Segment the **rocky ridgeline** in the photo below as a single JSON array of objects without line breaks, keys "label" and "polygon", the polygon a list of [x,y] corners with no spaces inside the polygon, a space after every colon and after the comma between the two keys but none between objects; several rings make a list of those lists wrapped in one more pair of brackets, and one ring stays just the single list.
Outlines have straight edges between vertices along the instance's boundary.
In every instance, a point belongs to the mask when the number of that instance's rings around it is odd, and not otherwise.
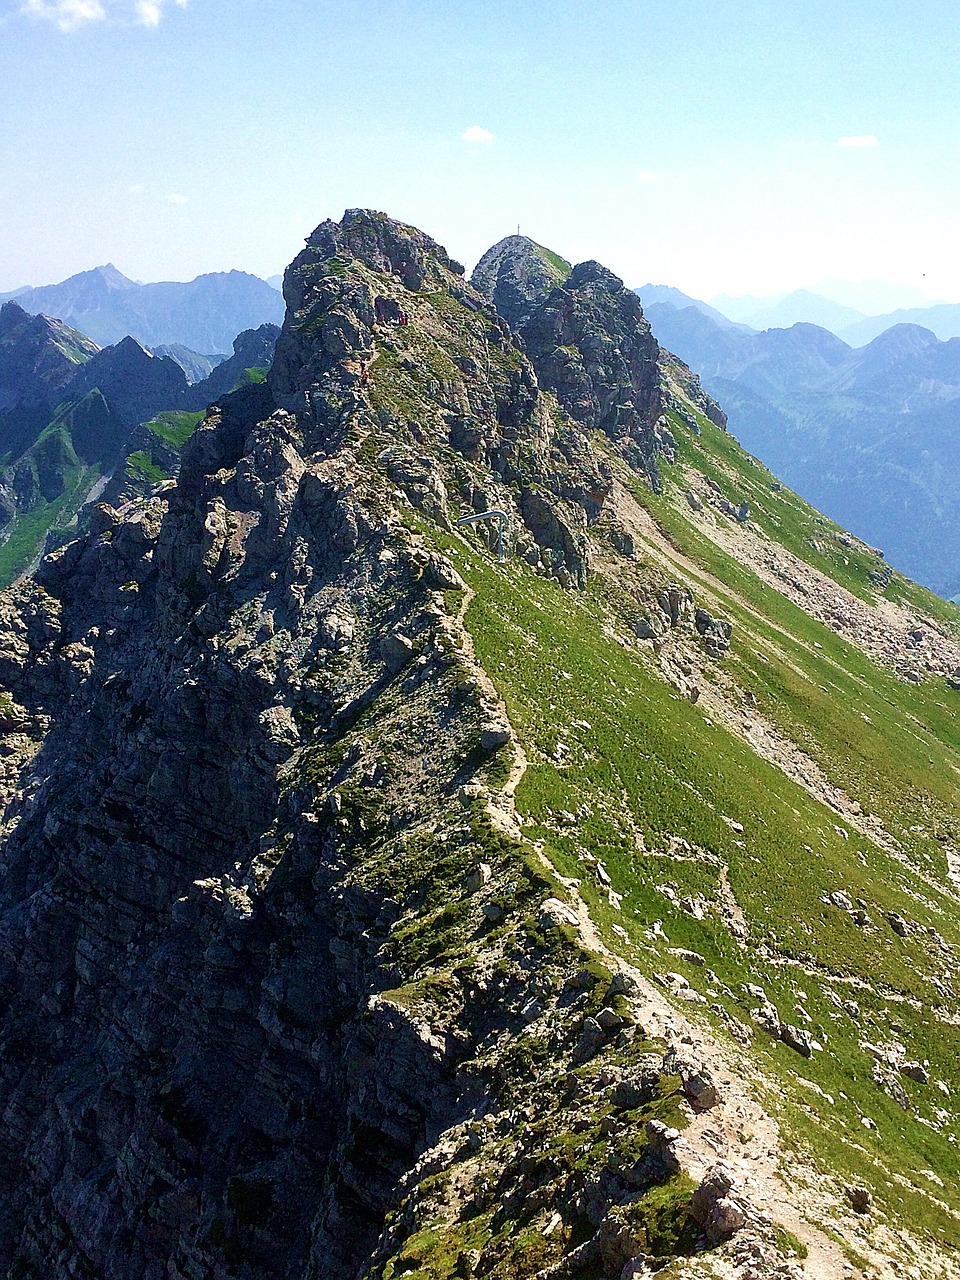
[{"label": "rocky ridgeline", "polygon": [[498,312],[517,333],[555,287],[562,285],[570,274],[571,266],[527,237],[518,234],[505,238],[489,249],[476,265],[471,280],[474,287],[491,301]]},{"label": "rocky ridgeline", "polygon": [[[589,264],[575,273],[537,332],[570,333],[584,349],[576,373],[556,378],[559,411],[506,324],[427,236],[377,214],[355,211],[316,230],[285,276],[287,313],[269,380],[224,398],[184,447],[179,479],[120,509],[101,504],[82,538],[56,551],[0,604],[5,846],[0,877],[0,1268],[8,1275],[153,1280],[390,1274],[413,1267],[428,1224],[448,1272],[515,1276],[529,1230],[542,1275],[564,1275],[565,1258],[617,1275],[640,1272],[646,1258],[717,1245],[751,1221],[756,1256],[778,1259],[773,1234],[720,1169],[691,1182],[680,1171],[677,1128],[713,1099],[696,1068],[676,1064],[643,1029],[643,1003],[587,952],[556,880],[523,843],[495,781],[513,758],[506,712],[474,660],[459,617],[466,597],[457,572],[417,532],[423,512],[449,527],[459,513],[503,508],[513,548],[570,587],[588,572],[587,530],[609,491],[605,464],[572,416],[639,450],[656,445],[657,354],[613,279]],[[590,330],[590,314],[636,324],[623,341]],[[609,395],[621,359],[633,379],[627,400]]]},{"label": "rocky ridgeline", "polygon": [[[673,460],[676,446],[665,416],[667,409],[681,407],[670,387],[671,379],[681,385],[692,401],[716,422],[726,421],[719,407],[703,392],[698,380],[680,361],[659,349],[636,296],[617,276],[596,262],[585,262],[561,273],[555,261],[548,261],[542,248],[525,237],[513,236],[497,244],[480,260],[472,281],[506,315],[522,340],[542,387],[554,394],[563,410],[584,428],[602,430],[626,460],[659,489],[658,456]],[[694,430],[695,418],[685,409],[681,411]]]}]

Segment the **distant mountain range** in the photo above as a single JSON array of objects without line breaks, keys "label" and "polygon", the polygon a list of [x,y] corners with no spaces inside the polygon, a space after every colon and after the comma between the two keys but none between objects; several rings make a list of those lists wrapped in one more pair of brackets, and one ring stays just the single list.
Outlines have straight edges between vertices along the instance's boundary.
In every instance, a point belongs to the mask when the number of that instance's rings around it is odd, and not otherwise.
[{"label": "distant mountain range", "polygon": [[84,333],[100,346],[115,344],[130,335],[148,349],[172,343],[202,353],[229,351],[236,333],[268,323],[280,324],[285,306],[278,290],[258,277],[239,271],[201,275],[192,281],[140,284],[125,277],[114,265],[108,264],[77,274],[58,284],[22,289],[0,296],[0,303],[13,299],[28,313],[54,316]]},{"label": "distant mountain range", "polygon": [[740,329],[746,332],[752,331],[750,326],[737,322],[710,305],[692,297],[671,286],[647,284],[635,290],[644,309],[656,304],[664,304],[673,308],[693,307],[709,318],[721,328],[729,328]]},{"label": "distant mountain range", "polygon": [[845,305],[821,294],[802,289],[783,295],[761,297],[720,295],[707,304],[666,286],[646,285],[636,291],[644,302],[694,306],[715,320],[730,322],[755,330],[790,327],[798,323],[815,324],[832,332],[853,347],[863,346],[889,328],[904,323],[922,325],[943,341],[960,335],[960,304],[930,303],[873,314]]},{"label": "distant mountain range", "polygon": [[79,331],[45,315],[30,315],[17,300],[0,305],[0,587],[27,568],[44,546],[51,547],[75,522],[79,508],[106,489],[117,499],[155,484],[174,470],[180,446],[196,425],[207,405],[235,388],[260,381],[270,363],[279,329],[271,323],[244,332],[232,343],[233,355],[218,361],[206,378],[192,385],[179,360],[150,352],[130,335],[103,350]]},{"label": "distant mountain range", "polygon": [[649,303],[643,308],[658,340],[690,365],[705,387],[727,410],[730,430],[773,471],[827,514],[883,550],[897,567],[949,598],[960,591],[960,337],[942,341],[928,329],[913,324],[898,324],[856,349],[822,327],[806,324],[751,333],[714,320],[705,304],[682,306],[666,300]]}]

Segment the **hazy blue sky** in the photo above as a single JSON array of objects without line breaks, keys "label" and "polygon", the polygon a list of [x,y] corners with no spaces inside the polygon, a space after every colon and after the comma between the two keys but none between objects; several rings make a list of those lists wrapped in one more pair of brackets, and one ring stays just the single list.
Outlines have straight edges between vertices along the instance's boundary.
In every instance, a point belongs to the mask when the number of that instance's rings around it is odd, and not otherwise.
[{"label": "hazy blue sky", "polygon": [[236,266],[265,276],[283,269],[314,225],[350,206],[371,205],[423,227],[469,265],[494,241],[519,227],[574,261],[595,256],[636,285],[653,279],[699,295],[774,292],[831,278],[887,278],[921,287],[931,296],[960,300],[957,218],[960,193],[960,20],[955,0],[736,0],[512,0],[187,0],[0,0],[0,289],[48,282],[108,260],[136,279],[179,279]]}]

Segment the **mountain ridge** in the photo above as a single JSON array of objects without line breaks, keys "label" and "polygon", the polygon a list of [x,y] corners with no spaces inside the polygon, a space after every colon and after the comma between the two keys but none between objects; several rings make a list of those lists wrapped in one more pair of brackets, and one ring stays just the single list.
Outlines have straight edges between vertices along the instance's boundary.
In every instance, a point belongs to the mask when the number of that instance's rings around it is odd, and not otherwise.
[{"label": "mountain ridge", "polygon": [[956,1115],[947,1110],[957,1052],[958,738],[952,688],[960,612],[884,568],[880,555],[808,507],[738,446],[692,372],[657,346],[635,295],[596,262],[520,294],[531,309],[519,337],[429,236],[372,210],[319,225],[285,275],[286,316],[268,377],[223,398],[185,443],[179,477],[120,507],[98,505],[88,528],[0,600],[4,824],[0,882],[0,1183],[0,1260],[15,1273],[231,1277],[560,1276],[582,1269],[615,1280],[668,1266],[676,1277],[839,1276],[850,1272],[958,1274]]},{"label": "mountain ridge", "polygon": [[180,344],[196,352],[227,350],[237,333],[266,322],[279,323],[283,316],[283,301],[278,291],[257,277],[235,270],[202,274],[189,282],[161,282],[140,284],[125,277],[111,264],[77,274],[58,284],[20,290],[16,296],[17,304],[30,313],[45,312],[58,315],[102,345],[113,345],[129,334],[149,348],[166,344]]}]

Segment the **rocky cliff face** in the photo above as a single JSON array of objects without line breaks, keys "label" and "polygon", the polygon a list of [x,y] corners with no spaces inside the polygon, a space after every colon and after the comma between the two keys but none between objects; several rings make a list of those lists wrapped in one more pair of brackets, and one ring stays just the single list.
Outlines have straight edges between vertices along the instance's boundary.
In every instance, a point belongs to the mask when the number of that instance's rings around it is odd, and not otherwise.
[{"label": "rocky cliff face", "polygon": [[672,456],[673,440],[662,414],[663,407],[658,366],[659,348],[644,318],[639,299],[619,278],[596,262],[579,263],[564,283],[553,290],[520,329],[542,385],[555,394],[562,407],[581,425],[603,431],[638,468],[657,480],[656,457],[662,452]]},{"label": "rocky cliff face", "polygon": [[659,483],[658,457],[673,458],[676,449],[665,414],[674,404],[670,383],[681,385],[684,396],[720,425],[726,423],[722,409],[704,393],[696,377],[671,354],[661,350],[651,332],[637,297],[619,278],[596,262],[584,262],[574,268],[527,237],[511,236],[492,247],[479,261],[471,280],[519,334],[542,387],[554,393],[565,412],[583,428],[602,430],[625,458],[657,487]]},{"label": "rocky cliff face", "polygon": [[[362,209],[320,226],[285,275],[287,313],[268,380],[225,396],[188,440],[177,480],[121,507],[98,506],[87,531],[0,601],[0,1271],[99,1280],[680,1274],[794,1277],[801,1249],[839,1275],[844,1260],[816,1216],[843,1223],[839,1199],[798,1206],[777,1176],[777,1128],[747,1083],[762,1060],[786,1097],[801,1061],[839,1130],[855,1108],[916,1107],[924,1150],[950,1151],[934,1132],[935,1101],[908,1094],[940,1048],[906,1057],[928,1010],[948,1009],[953,901],[919,840],[911,792],[886,779],[867,810],[834,784],[826,804],[810,778],[831,768],[795,749],[769,700],[741,739],[745,646],[726,659],[740,628],[764,649],[748,679],[794,681],[825,645],[796,644],[684,555],[685,524],[664,535],[638,497],[658,453],[674,487],[714,430],[698,402],[658,359],[639,313],[614,277],[586,263],[551,293],[527,342],[542,376],[508,326],[439,246],[415,229]],[[889,743],[892,676],[874,702],[863,667],[821,627],[838,687],[847,678]],[[727,517],[723,486],[703,471],[697,537],[757,537],[750,521]],[[885,1048],[882,1104],[858,1058],[852,1069],[834,1048],[879,1037],[893,1013],[905,1042]],[[889,850],[924,857],[924,902],[889,888]],[[728,446],[757,511],[782,499]],[[683,458],[670,462],[657,426],[664,405]],[[849,859],[854,876],[838,898],[819,897]],[[856,1159],[881,1160],[856,1114]],[[850,1186],[865,1213],[884,1180]]]}]

